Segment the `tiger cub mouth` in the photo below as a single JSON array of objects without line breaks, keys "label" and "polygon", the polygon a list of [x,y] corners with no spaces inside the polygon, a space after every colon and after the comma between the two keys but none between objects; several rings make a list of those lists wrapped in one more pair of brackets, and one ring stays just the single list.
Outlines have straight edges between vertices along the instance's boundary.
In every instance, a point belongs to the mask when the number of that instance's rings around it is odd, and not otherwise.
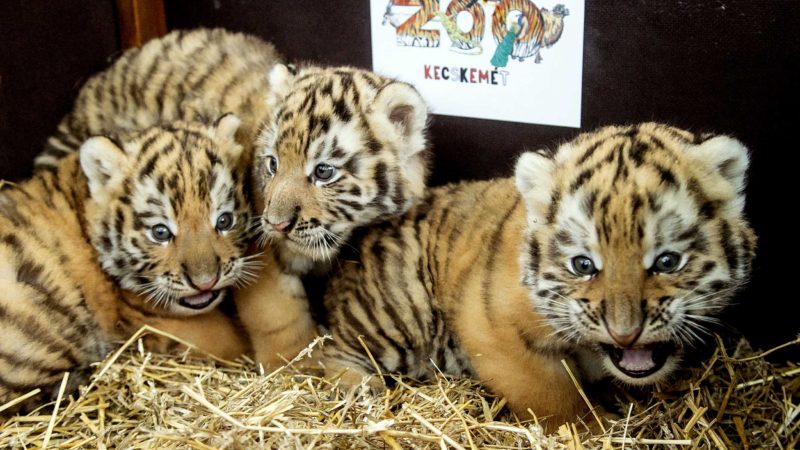
[{"label": "tiger cub mouth", "polygon": [[602,350],[606,353],[610,360],[617,369],[624,374],[632,378],[643,378],[651,375],[657,372],[663,368],[669,356],[673,354],[676,349],[674,344],[667,342],[659,342],[628,348],[623,348],[608,344],[601,344]]},{"label": "tiger cub mouth", "polygon": [[203,291],[197,294],[192,295],[180,298],[179,301],[179,305],[190,309],[199,310],[206,308],[219,298],[222,294],[222,290],[213,290],[211,291]]}]

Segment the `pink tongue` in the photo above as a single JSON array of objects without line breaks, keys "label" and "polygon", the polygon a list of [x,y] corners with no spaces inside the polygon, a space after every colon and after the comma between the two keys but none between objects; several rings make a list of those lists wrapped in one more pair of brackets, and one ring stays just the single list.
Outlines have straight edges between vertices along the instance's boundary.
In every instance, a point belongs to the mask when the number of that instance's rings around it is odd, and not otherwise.
[{"label": "pink tongue", "polygon": [[188,304],[193,306],[197,305],[201,305],[207,302],[212,298],[213,292],[205,292],[203,293],[183,298],[183,301]]},{"label": "pink tongue", "polygon": [[648,349],[624,349],[619,365],[626,370],[638,372],[645,371],[652,369],[655,365],[653,358],[652,350]]}]

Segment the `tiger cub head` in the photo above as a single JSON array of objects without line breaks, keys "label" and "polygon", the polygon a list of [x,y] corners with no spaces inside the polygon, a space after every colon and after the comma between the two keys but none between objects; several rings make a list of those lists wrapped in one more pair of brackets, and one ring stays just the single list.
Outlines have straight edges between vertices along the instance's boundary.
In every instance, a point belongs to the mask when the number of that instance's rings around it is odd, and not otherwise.
[{"label": "tiger cub head", "polygon": [[80,165],[88,181],[90,199],[86,207],[89,233],[104,270],[117,279],[122,288],[139,293],[150,299],[155,306],[175,315],[193,315],[208,311],[221,302],[227,288],[248,280],[252,275],[251,260],[244,256],[247,245],[250,212],[243,188],[244,173],[237,168],[243,149],[233,140],[240,120],[232,115],[224,115],[211,126],[179,122],[163,127],[153,127],[142,131],[115,137],[92,137],[80,147]]},{"label": "tiger cub head", "polygon": [[284,268],[303,273],[316,264],[329,262],[355,229],[402,214],[422,195],[426,183],[428,159],[425,131],[428,114],[426,104],[411,85],[354,68],[306,68],[293,75],[285,66],[277,65],[270,74],[274,115],[261,134],[257,144],[254,176],[258,197],[255,202],[260,212],[264,240],[276,243]]},{"label": "tiger cub head", "polygon": [[516,184],[525,201],[528,219],[527,242],[522,255],[523,279],[536,307],[562,339],[593,350],[607,373],[628,384],[642,385],[660,382],[676,368],[685,350],[703,338],[715,316],[749,277],[756,239],[743,214],[745,179],[749,161],[748,150],[738,141],[726,136],[697,135],[664,125],[649,123],[630,127],[610,127],[582,135],[557,149],[554,155],[534,152],[523,154],[516,166]]}]

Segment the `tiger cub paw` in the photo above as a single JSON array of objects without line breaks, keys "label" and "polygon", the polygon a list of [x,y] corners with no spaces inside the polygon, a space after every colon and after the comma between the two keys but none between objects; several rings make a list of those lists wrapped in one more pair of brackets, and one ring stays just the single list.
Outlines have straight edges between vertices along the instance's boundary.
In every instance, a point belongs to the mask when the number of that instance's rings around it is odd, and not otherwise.
[{"label": "tiger cub paw", "polygon": [[365,388],[374,396],[382,396],[387,390],[387,386],[381,377],[376,375],[363,372],[357,369],[346,367],[327,367],[325,373],[327,378],[334,382],[338,382],[339,389],[346,391]]}]

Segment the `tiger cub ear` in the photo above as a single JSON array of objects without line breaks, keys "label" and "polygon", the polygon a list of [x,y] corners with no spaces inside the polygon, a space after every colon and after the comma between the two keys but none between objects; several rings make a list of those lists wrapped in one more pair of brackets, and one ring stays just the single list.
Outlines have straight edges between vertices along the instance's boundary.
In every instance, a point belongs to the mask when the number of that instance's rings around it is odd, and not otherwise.
[{"label": "tiger cub ear", "polygon": [[102,200],[107,192],[117,186],[123,176],[125,169],[129,163],[128,157],[124,150],[110,138],[103,136],[89,138],[80,146],[80,164],[83,172],[87,178],[90,193],[92,198],[98,201]]},{"label": "tiger cub ear", "polygon": [[713,194],[725,200],[732,213],[737,214],[742,213],[744,205],[746,181],[746,174],[750,164],[749,150],[739,141],[726,135],[721,135],[709,139],[698,145],[689,148],[688,155],[700,164],[708,173],[706,189],[714,190]]},{"label": "tiger cub ear", "polygon": [[547,156],[544,151],[523,153],[518,160],[515,169],[515,178],[516,186],[525,203],[527,212],[529,226],[533,227],[543,222],[552,200],[553,174],[556,166],[554,160]]},{"label": "tiger cub ear", "polygon": [[228,164],[235,165],[238,163],[243,152],[243,148],[235,139],[236,134],[241,124],[241,120],[235,115],[231,113],[226,113],[218,118],[209,129],[209,134],[218,146],[218,151]]},{"label": "tiger cub ear", "polygon": [[377,132],[398,146],[401,157],[409,158],[424,150],[426,145],[425,133],[428,117],[427,105],[416,89],[410,85],[402,82],[392,82],[381,89],[370,106],[369,113]]},{"label": "tiger cub ear", "polygon": [[295,76],[288,66],[280,63],[279,64],[275,64],[268,74],[268,80],[270,88],[269,94],[267,100],[267,104],[273,108],[290,92]]}]

